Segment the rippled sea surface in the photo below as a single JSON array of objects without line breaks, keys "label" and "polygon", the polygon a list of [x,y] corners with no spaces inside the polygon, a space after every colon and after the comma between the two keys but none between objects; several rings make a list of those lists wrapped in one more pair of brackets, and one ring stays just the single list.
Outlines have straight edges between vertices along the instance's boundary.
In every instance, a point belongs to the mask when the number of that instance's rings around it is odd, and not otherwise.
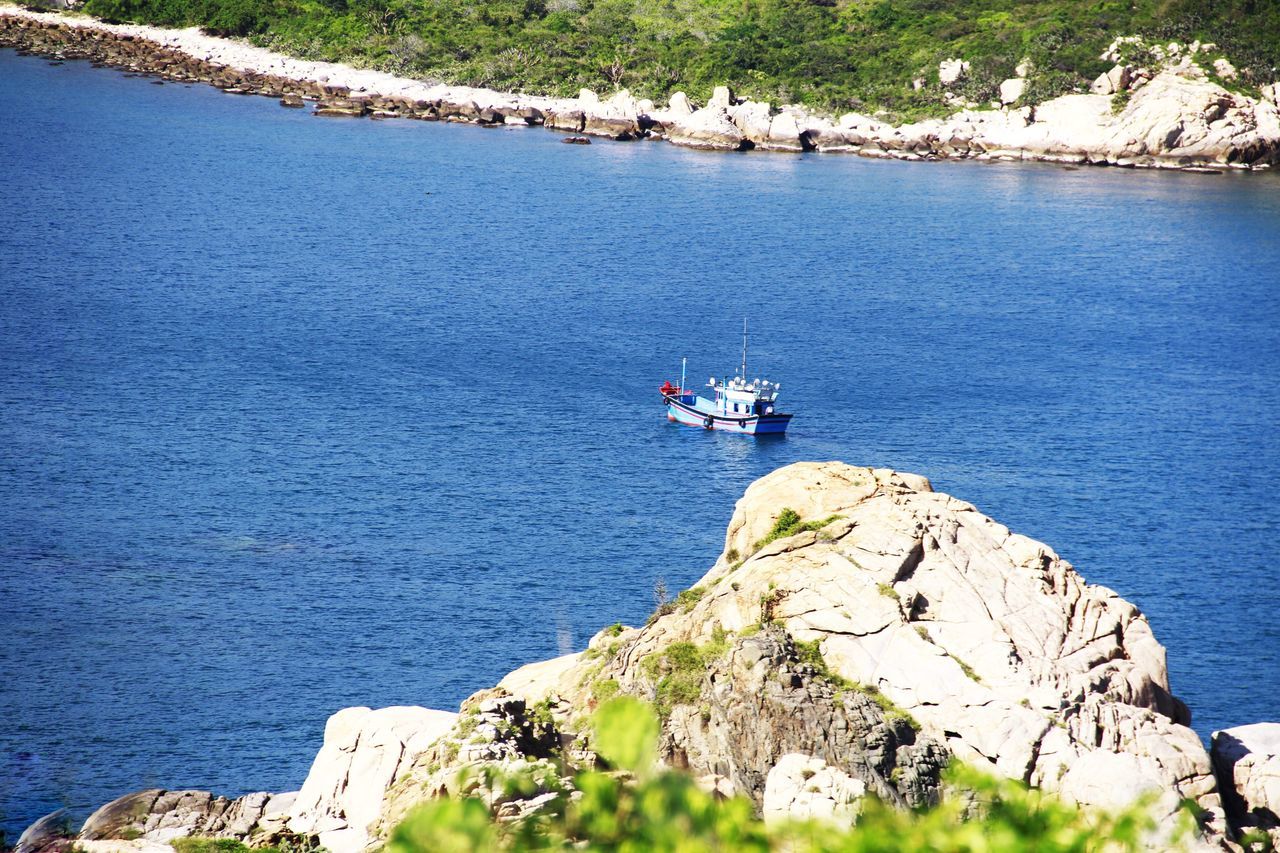
[{"label": "rippled sea surface", "polygon": [[[1280,610],[1275,543],[1280,529],[1280,176],[1165,174],[1008,164],[909,164],[836,156],[710,155],[647,143],[565,146],[551,132],[316,118],[263,100],[0,53],[0,809],[10,842],[27,822],[65,803],[77,813],[147,785],[236,793],[297,788],[319,746],[326,716],[345,705],[450,707],[518,665],[580,647],[603,624],[644,620],[658,577],[674,590],[692,584],[717,556],[734,502],[750,481],[790,461],[835,459],[918,472],[1015,529],[1049,543],[1088,577],[1140,605],[1168,650],[1173,689],[1191,705],[1198,732],[1280,717]],[[687,355],[694,378],[733,371],[743,315],[753,318],[752,372],[779,380],[796,420],[784,441],[760,441],[668,425],[655,391]]]}]

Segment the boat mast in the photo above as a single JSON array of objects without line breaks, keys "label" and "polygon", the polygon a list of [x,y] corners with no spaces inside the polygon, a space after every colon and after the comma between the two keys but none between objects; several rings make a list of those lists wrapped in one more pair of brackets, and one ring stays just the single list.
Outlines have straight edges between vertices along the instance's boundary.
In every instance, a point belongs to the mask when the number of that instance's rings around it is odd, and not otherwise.
[{"label": "boat mast", "polygon": [[743,349],[742,356],[741,377],[745,383],[747,375],[746,369],[747,361],[747,318],[744,316],[743,331]]},{"label": "boat mast", "polygon": [[684,394],[686,373],[687,357],[682,357],[682,369],[680,385],[680,391],[682,395]]}]

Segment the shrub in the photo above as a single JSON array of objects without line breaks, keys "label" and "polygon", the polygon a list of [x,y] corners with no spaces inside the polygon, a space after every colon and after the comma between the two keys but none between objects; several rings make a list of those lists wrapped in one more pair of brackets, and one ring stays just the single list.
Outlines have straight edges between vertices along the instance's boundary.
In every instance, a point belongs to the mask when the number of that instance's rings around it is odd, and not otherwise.
[{"label": "shrub", "polygon": [[800,515],[790,508],[784,508],[768,534],[762,539],[755,543],[755,550],[759,550],[776,540],[792,536],[805,531],[816,531],[843,517],[835,514],[820,520],[805,522],[801,519]]},{"label": "shrub", "polygon": [[252,850],[239,840],[225,838],[185,837],[173,839],[169,842],[177,853],[279,853],[279,848],[256,848]]},{"label": "shrub", "polygon": [[659,714],[665,718],[677,705],[693,705],[700,699],[702,682],[707,665],[724,654],[728,648],[727,636],[722,629],[716,628],[711,641],[700,645],[687,642],[673,643],[661,652],[649,655],[642,663],[642,669],[649,678],[655,682],[655,701]]}]

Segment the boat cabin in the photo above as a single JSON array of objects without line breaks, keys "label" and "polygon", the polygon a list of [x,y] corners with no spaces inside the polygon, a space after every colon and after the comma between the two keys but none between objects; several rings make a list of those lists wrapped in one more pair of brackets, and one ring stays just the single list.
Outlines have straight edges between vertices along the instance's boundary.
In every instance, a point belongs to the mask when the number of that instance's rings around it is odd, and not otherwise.
[{"label": "boat cabin", "polygon": [[714,403],[716,411],[724,414],[745,416],[756,415],[770,415],[774,413],[774,404],[781,384],[759,379],[748,382],[744,377],[736,376],[730,379],[718,380],[712,376],[707,385],[714,390]]}]

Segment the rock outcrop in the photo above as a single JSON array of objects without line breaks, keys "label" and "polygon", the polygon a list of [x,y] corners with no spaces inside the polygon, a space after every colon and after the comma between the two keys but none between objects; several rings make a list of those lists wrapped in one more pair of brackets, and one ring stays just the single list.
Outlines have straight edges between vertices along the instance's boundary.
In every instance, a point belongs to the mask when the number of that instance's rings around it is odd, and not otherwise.
[{"label": "rock outcrop", "polygon": [[1117,39],[1103,57],[1116,65],[1093,83],[1091,95],[1071,94],[1035,105],[1025,103],[1031,66],[1025,60],[999,87],[988,110],[948,88],[965,80],[970,64],[960,59],[945,60],[937,69],[946,102],[960,111],[947,118],[896,126],[865,116],[822,117],[799,107],[741,100],[722,85],[700,110],[680,91],[661,109],[622,90],[605,99],[585,88],[576,98],[554,98],[434,84],[331,63],[304,61],[196,31],[113,24],[0,4],[0,44],[60,59],[84,59],[169,80],[206,83],[233,94],[263,94],[294,107],[313,101],[315,116],[442,120],[492,126],[537,126],[618,140],[661,139],[696,149],[840,152],[907,160],[970,158],[1046,161],[1179,169],[1267,168],[1280,163],[1280,124],[1275,83],[1264,84],[1257,99],[1226,90],[1209,78],[1200,61],[1225,80],[1235,69],[1207,57],[1211,45],[1149,47],[1159,66],[1134,66],[1124,58],[1141,40]]},{"label": "rock outcrop", "polygon": [[13,853],[40,853],[40,851],[52,851],[70,847],[74,836],[68,826],[70,818],[65,809],[60,809],[35,821],[20,836],[13,849]]},{"label": "rock outcrop", "polygon": [[[516,670],[497,689],[527,704],[545,703],[565,740],[572,742],[598,697],[620,691],[652,699],[664,710],[663,760],[764,804],[798,800],[778,772],[771,797],[769,777],[789,754],[822,761],[842,787],[803,798],[815,812],[848,813],[858,787],[904,805],[923,805],[937,796],[938,772],[950,755],[1088,804],[1117,808],[1151,792],[1160,796],[1156,807],[1171,815],[1183,798],[1199,804],[1210,835],[1225,829],[1209,756],[1190,728],[1188,711],[1169,691],[1163,651],[1140,612],[1108,589],[1090,585],[1046,546],[1011,532],[963,501],[934,492],[922,477],[831,463],[802,463],[782,469],[752,485],[734,512],[721,558],[702,580],[642,628],[600,632],[585,652]],[[773,538],[784,507],[810,523]],[[680,670],[691,659],[699,662],[695,673]]]},{"label": "rock outcrop", "polygon": [[[1056,792],[1070,801],[1112,809],[1149,799],[1160,818],[1171,817],[1185,799],[1195,802],[1205,839],[1217,842],[1232,828],[1274,831],[1280,792],[1279,726],[1248,727],[1215,734],[1215,765],[1189,725],[1189,711],[1170,691],[1163,650],[1140,611],[1107,588],[1089,584],[1047,546],[1010,531],[966,502],[935,492],[922,476],[834,463],[795,463],[752,484],[734,509],[720,557],[697,584],[660,608],[643,627],[612,626],[594,636],[584,651],[522,667],[464,702],[458,714],[414,708],[346,709],[329,719],[322,749],[297,797],[258,794],[230,801],[199,792],[144,791],[104,806],[84,825],[81,840],[129,837],[153,841],[193,834],[264,840],[293,834],[312,837],[335,853],[355,853],[380,843],[415,804],[446,793],[479,795],[499,819],[514,820],[536,812],[572,787],[574,770],[596,765],[586,720],[601,701],[620,692],[653,701],[662,719],[660,757],[720,795],[744,794],[768,817],[809,816],[844,823],[854,819],[866,794],[902,807],[927,806],[940,798],[942,768],[954,757],[988,771]],[[518,794],[493,781],[515,771],[530,781]],[[1228,794],[1225,816],[1214,769]]]},{"label": "rock outcrop", "polygon": [[1213,732],[1212,738],[1212,760],[1221,788],[1227,814],[1238,834],[1266,834],[1275,848],[1280,848],[1280,723],[1262,723]]},{"label": "rock outcrop", "polygon": [[324,742],[298,795],[288,812],[287,828],[294,834],[316,836],[322,846],[336,853],[363,849],[369,840],[369,827],[380,815],[386,792],[412,762],[454,725],[458,714],[414,707],[393,707],[376,710],[360,707],[344,709],[332,715],[325,725]]},{"label": "rock outcrop", "polygon": [[272,838],[279,834],[296,795],[292,792],[280,794],[257,792],[231,800],[206,791],[149,789],[121,797],[99,808],[84,822],[77,836],[77,844],[82,846],[99,841],[122,840],[166,844],[174,839],[192,836],[241,839],[257,834]]}]

